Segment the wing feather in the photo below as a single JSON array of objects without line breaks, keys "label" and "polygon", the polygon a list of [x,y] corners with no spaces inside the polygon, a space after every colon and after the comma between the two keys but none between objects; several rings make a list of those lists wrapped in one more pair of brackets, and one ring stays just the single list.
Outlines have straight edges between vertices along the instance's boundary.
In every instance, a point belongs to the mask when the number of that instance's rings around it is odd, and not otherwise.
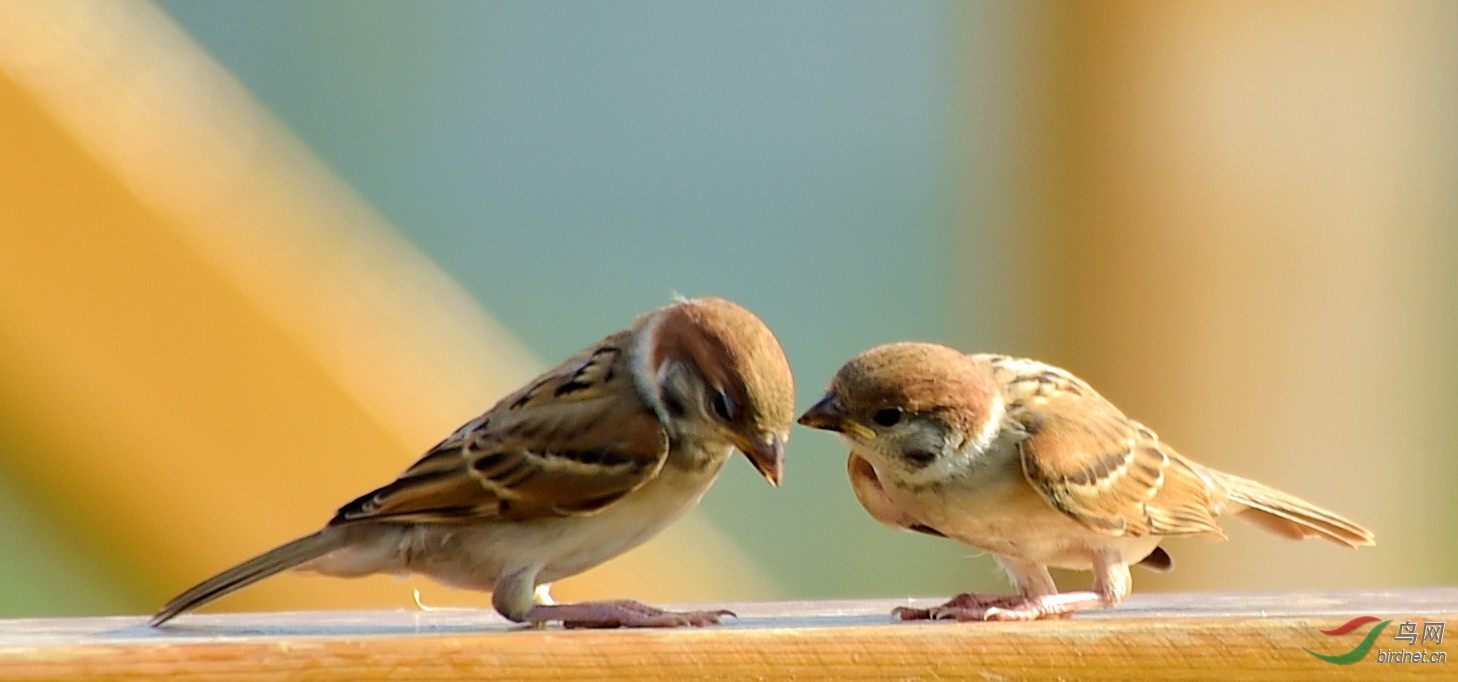
[{"label": "wing feather", "polygon": [[1209,479],[1145,427],[1127,417],[1085,383],[1065,371],[1029,360],[993,357],[994,372],[1002,372],[1010,418],[1019,422],[1028,435],[1018,446],[1024,474],[1031,485],[1051,505],[1093,529],[1114,536],[1177,535],[1207,534],[1223,537],[1212,510],[1212,485]]},{"label": "wing feather", "polygon": [[651,480],[663,466],[669,447],[667,435],[655,414],[637,397],[629,357],[631,331],[623,331],[566,360],[466,424],[429,451],[394,482],[357,499],[340,509],[331,524],[376,520],[420,522],[458,522],[464,520],[517,520],[596,513]]}]

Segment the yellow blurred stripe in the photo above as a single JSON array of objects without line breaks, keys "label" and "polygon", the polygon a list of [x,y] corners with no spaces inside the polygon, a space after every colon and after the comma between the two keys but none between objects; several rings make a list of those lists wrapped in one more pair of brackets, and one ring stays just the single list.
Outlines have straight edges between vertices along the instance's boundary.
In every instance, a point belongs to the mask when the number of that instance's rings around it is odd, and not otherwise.
[{"label": "yellow blurred stripe", "polygon": [[[209,573],[317,526],[337,505],[393,476],[420,450],[538,370],[539,365],[451,281],[344,185],[156,8],[139,2],[0,4],[0,178],[0,416],[40,457],[11,466],[85,523],[149,582],[150,597],[160,598]],[[709,525],[695,516],[648,546],[564,586],[559,596],[628,593],[653,599],[713,599],[762,595],[768,590],[759,573]],[[411,586],[286,576],[243,592],[228,608],[289,608],[406,605]],[[478,595],[453,595],[432,600],[486,602]]]},{"label": "yellow blurred stripe", "polygon": [[[1017,139],[1001,142],[1016,153],[1001,213],[1013,227],[990,276],[982,255],[966,248],[958,272],[970,291],[995,291],[996,296],[961,298],[963,320],[995,305],[1005,309],[1012,348],[1066,366],[1191,458],[1310,499],[1375,529],[1378,547],[1354,553],[1328,543],[1293,543],[1232,521],[1230,544],[1169,543],[1180,570],[1135,578],[1137,589],[1274,589],[1451,583],[1457,551],[1453,415],[1458,373],[1458,239],[1458,204],[1453,201],[1454,64],[1458,64],[1458,16],[1450,2],[1159,2],[1036,2],[1026,18],[1032,50],[1000,107]],[[987,174],[967,173],[970,182],[987,182]],[[990,196],[969,185],[964,197]]]}]

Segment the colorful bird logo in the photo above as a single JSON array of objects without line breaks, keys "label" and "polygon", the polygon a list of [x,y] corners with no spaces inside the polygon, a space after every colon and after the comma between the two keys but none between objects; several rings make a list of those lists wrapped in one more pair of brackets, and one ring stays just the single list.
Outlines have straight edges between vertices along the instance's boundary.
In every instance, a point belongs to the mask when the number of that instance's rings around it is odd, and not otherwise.
[{"label": "colorful bird logo", "polygon": [[[1349,665],[1357,662],[1367,655],[1381,631],[1392,621],[1386,619],[1371,629],[1362,641],[1350,651],[1339,655],[1325,655],[1304,648],[1310,654],[1322,660],[1339,665]],[[1366,624],[1378,621],[1378,617],[1370,616],[1360,616],[1351,620],[1344,624],[1333,629],[1319,631],[1324,634],[1333,636],[1347,634]]]}]

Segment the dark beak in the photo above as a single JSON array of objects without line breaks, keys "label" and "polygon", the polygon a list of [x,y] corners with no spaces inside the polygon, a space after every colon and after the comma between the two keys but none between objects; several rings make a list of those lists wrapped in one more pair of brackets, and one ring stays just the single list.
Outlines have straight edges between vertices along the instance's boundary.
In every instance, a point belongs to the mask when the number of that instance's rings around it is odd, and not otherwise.
[{"label": "dark beak", "polygon": [[835,393],[830,393],[803,414],[798,420],[800,424],[811,428],[830,431],[860,437],[864,439],[875,439],[875,433],[870,429],[848,417],[839,402]]},{"label": "dark beak", "polygon": [[776,434],[763,434],[757,438],[751,439],[737,439],[736,445],[746,456],[759,473],[765,478],[770,485],[778,487],[782,480],[784,456],[784,447],[785,439]]}]

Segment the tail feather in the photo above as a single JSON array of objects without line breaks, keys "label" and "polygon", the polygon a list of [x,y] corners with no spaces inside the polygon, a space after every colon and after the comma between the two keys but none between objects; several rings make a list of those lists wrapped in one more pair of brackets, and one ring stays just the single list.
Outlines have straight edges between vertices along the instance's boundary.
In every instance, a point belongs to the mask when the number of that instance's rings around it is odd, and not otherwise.
[{"label": "tail feather", "polygon": [[1375,545],[1375,536],[1371,531],[1333,512],[1316,506],[1299,498],[1250,480],[1218,472],[1217,477],[1225,486],[1229,500],[1247,508],[1239,513],[1243,518],[1268,531],[1293,539],[1319,537],[1350,547]]},{"label": "tail feather", "polygon": [[300,565],[342,547],[346,540],[346,534],[332,528],[327,528],[313,534],[300,538],[276,548],[216,575],[191,588],[169,601],[148,623],[155,628],[178,615],[206,604],[220,597],[283,571]]}]

